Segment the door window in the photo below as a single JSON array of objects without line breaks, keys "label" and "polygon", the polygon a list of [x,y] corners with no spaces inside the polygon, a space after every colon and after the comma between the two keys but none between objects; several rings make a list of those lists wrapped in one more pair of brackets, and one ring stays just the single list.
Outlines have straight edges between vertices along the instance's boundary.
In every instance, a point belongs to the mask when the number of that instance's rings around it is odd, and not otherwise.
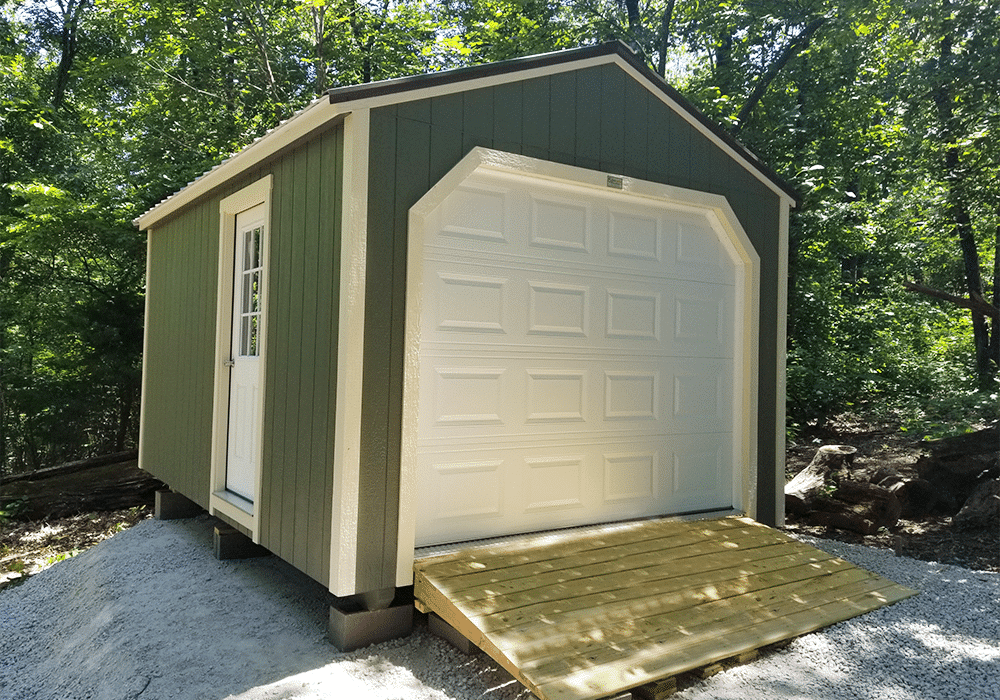
[{"label": "door window", "polygon": [[241,278],[242,300],[240,310],[240,330],[239,353],[241,357],[259,357],[259,335],[261,319],[261,305],[260,294],[262,281],[261,248],[262,227],[259,226],[243,233],[242,250],[242,269]]}]

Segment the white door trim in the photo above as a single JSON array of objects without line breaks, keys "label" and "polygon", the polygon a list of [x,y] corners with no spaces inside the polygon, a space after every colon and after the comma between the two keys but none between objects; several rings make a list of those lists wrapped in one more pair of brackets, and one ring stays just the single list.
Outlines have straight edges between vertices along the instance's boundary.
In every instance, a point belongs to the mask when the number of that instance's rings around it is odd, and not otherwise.
[{"label": "white door trim", "polygon": [[576,167],[478,147],[477,146],[423,196],[410,210],[408,243],[401,462],[396,582],[399,587],[412,584],[416,518],[416,475],[417,453],[416,429],[419,415],[419,361],[420,321],[423,302],[422,276],[424,220],[460,184],[479,168],[542,178],[605,191],[610,186],[629,194],[707,216],[724,234],[724,243],[736,264],[736,358],[734,362],[734,417],[734,441],[733,508],[755,517],[757,437],[757,400],[758,334],[756,320],[759,303],[759,257],[725,197]]},{"label": "white door trim", "polygon": [[[229,428],[230,372],[226,363],[230,360],[232,338],[233,282],[233,268],[236,218],[238,214],[263,203],[265,212],[265,230],[262,245],[262,267],[265,272],[264,291],[261,298],[261,326],[259,330],[259,346],[266,349],[267,325],[267,274],[269,270],[269,253],[272,176],[268,175],[220,201],[218,279],[212,445],[209,502],[211,514],[224,516],[250,531],[254,543],[260,541],[260,491],[262,460],[262,451],[260,441],[257,446],[255,491],[252,505],[226,491],[226,466]],[[267,352],[262,349],[258,367],[261,387],[266,373]],[[263,411],[257,413],[261,424],[254,427],[262,435]]]}]

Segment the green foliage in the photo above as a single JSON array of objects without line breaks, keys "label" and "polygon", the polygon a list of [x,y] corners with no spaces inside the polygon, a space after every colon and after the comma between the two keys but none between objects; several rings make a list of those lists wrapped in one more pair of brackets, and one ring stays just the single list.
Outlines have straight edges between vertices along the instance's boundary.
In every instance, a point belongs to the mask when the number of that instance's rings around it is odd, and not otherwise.
[{"label": "green foliage", "polygon": [[52,565],[66,560],[75,556],[80,553],[81,550],[77,549],[71,549],[73,550],[58,553],[45,559],[44,567],[48,567]]},{"label": "green foliage", "polygon": [[27,504],[27,500],[23,498],[19,498],[8,503],[0,507],[0,526],[11,520],[18,519],[23,512]]},{"label": "green foliage", "polygon": [[791,221],[788,371],[790,429],[847,411],[894,411],[935,429],[935,421],[965,425],[989,419],[998,358],[988,356],[998,329],[964,309],[906,290],[906,280],[960,297],[975,289],[997,303],[997,232],[1000,224],[1000,97],[1000,17],[993,6],[973,0],[775,0],[702,3],[687,0],[447,0],[438,4],[397,0],[212,0],[204,3],[121,0],[1,0],[0,5],[0,473],[37,467],[136,444],[143,303],[144,238],[130,224],[133,218],[333,87],[620,39],[793,184],[802,200]]}]

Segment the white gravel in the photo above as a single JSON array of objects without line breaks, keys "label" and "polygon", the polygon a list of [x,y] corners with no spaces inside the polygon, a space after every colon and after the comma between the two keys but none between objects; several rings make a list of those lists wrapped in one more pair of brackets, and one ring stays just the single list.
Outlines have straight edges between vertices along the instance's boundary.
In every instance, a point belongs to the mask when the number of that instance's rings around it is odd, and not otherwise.
[{"label": "white gravel", "polygon": [[[411,637],[346,654],[339,653],[325,640],[326,596],[322,587],[275,558],[219,562],[212,556],[212,521],[205,516],[187,521],[147,521],[0,594],[0,697],[4,700],[140,699],[187,700],[395,699],[404,700],[525,700],[531,696],[486,656],[465,656],[419,627]],[[805,537],[810,543],[922,592],[919,596],[796,640],[789,648],[684,689],[673,698],[707,700],[841,700],[849,698],[888,700],[998,700],[1000,694],[1000,575],[896,557],[891,552]]]}]

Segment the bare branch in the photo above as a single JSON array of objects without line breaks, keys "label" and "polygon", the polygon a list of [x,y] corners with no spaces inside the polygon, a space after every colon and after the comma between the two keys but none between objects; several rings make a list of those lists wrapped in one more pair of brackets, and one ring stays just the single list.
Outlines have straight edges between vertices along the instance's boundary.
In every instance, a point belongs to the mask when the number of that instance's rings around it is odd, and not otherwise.
[{"label": "bare branch", "polygon": [[909,281],[904,281],[904,287],[908,290],[946,301],[962,308],[969,309],[974,313],[989,317],[995,322],[1000,322],[1000,309],[986,301],[982,296],[976,293],[972,293],[969,298],[961,297]]}]

